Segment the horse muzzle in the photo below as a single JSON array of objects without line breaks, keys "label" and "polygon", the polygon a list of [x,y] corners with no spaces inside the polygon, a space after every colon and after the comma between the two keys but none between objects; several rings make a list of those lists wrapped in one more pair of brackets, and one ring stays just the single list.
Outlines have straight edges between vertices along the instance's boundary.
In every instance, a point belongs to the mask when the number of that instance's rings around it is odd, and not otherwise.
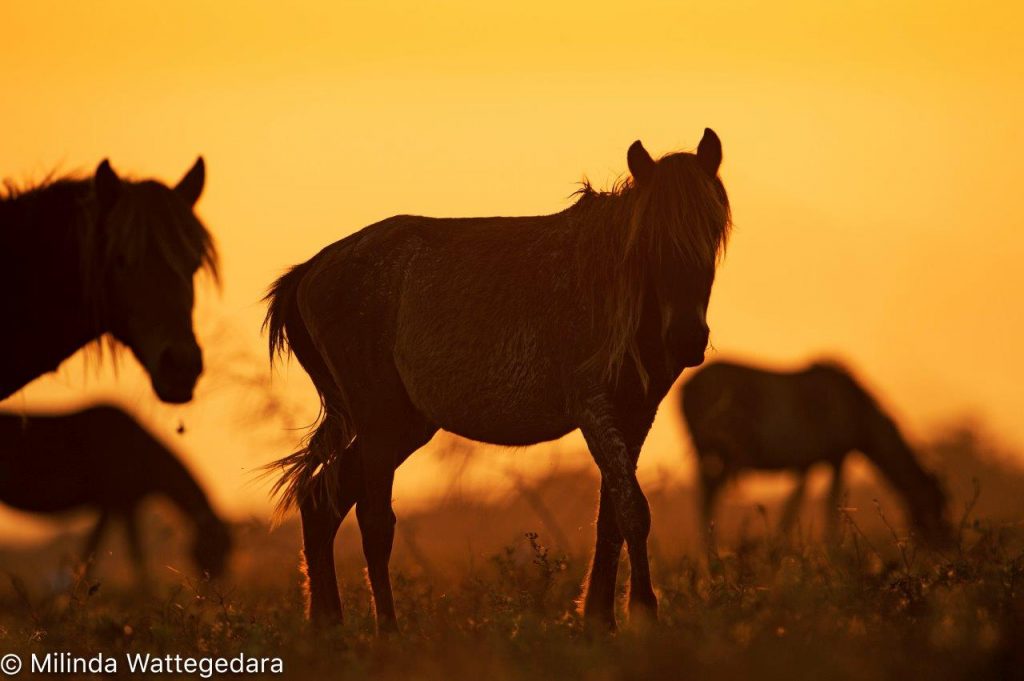
[{"label": "horse muzzle", "polygon": [[695,367],[701,365],[705,359],[705,353],[708,346],[709,338],[709,329],[705,326],[702,331],[683,345],[681,352],[680,359],[684,368],[689,367]]},{"label": "horse muzzle", "polygon": [[177,404],[189,402],[192,398],[195,385],[203,370],[202,350],[193,342],[168,345],[160,354],[154,371],[151,372],[151,380],[155,393],[161,401]]}]

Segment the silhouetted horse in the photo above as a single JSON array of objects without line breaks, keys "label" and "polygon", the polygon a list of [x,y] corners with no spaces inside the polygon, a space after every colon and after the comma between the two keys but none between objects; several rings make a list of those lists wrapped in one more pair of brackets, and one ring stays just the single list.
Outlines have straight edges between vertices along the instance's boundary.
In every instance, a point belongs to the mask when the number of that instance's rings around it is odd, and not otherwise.
[{"label": "silhouetted horse", "polygon": [[726,362],[714,362],[696,371],[683,387],[682,410],[698,457],[702,495],[701,517],[704,533],[710,529],[716,495],[724,483],[741,470],[796,470],[801,477],[783,512],[782,528],[790,527],[802,500],[807,470],[818,462],[830,464],[834,472],[827,500],[827,530],[834,533],[842,485],[842,464],[849,453],[857,450],[869,458],[906,502],[910,520],[928,542],[941,546],[953,536],[945,518],[946,498],[935,477],[922,468],[897,427],[872,396],[842,367],[833,363],[816,363],[796,372],[777,372]]},{"label": "silhouetted horse", "polygon": [[199,568],[215,577],[223,573],[230,549],[230,531],[213,509],[202,489],[174,453],[128,414],[114,406],[98,405],[74,412],[55,414],[45,413],[19,414],[0,411],[0,502],[23,511],[51,514],[80,509],[94,509],[100,513],[99,521],[86,543],[83,560],[88,561],[94,554],[111,519],[124,522],[130,550],[140,576],[144,576],[144,564],[137,524],[138,507],[145,498],[160,495],[172,502],[188,520],[194,529],[192,555]]},{"label": "silhouetted horse", "polygon": [[709,332],[705,317],[718,257],[731,223],[727,195],[717,175],[722,148],[715,133],[707,129],[696,153],[674,153],[655,161],[637,141],[626,155],[632,176],[610,192],[596,192],[586,183],[576,204],[549,216],[442,219],[399,215],[374,224],[332,245],[278,279],[267,296],[271,356],[290,347],[312,379],[323,401],[322,420],[301,450],[279,462],[284,504],[298,503],[302,515],[311,617],[340,620],[341,606],[335,578],[332,543],[341,520],[355,504],[380,630],[397,627],[388,571],[395,521],[391,500],[394,469],[441,428],[477,440],[516,447],[553,439],[580,427],[602,475],[597,545],[584,604],[585,617],[614,626],[615,575],[624,538],[631,563],[630,611],[655,617],[657,602],[650,578],[646,543],[650,524],[649,507],[635,476],[636,461],[659,403],[683,368],[702,363]]},{"label": "silhouetted horse", "polygon": [[192,330],[193,275],[204,264],[216,275],[216,256],[211,238],[192,211],[204,185],[204,165],[201,158],[173,190],[154,180],[130,181],[119,178],[104,159],[90,180],[60,179],[26,191],[10,188],[0,198],[0,321],[0,401],[42,374],[54,370],[78,349],[107,334],[129,347],[149,374],[156,394],[165,402],[188,402],[202,369],[202,355]]}]

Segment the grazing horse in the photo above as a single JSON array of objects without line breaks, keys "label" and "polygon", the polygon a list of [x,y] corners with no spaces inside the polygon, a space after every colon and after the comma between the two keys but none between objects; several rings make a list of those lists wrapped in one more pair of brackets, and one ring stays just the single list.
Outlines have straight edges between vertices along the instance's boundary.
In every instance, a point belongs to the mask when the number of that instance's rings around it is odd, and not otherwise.
[{"label": "grazing horse", "polygon": [[204,265],[216,276],[216,255],[211,237],[192,211],[203,189],[205,172],[201,157],[173,190],[155,180],[131,181],[119,178],[106,159],[98,167],[92,179],[59,179],[22,192],[10,186],[0,194],[0,318],[5,326],[0,338],[0,401],[42,374],[53,370],[80,348],[107,335],[129,348],[148,373],[158,398],[169,403],[189,402],[202,368],[202,353],[192,330],[193,274]]},{"label": "grazing horse", "polygon": [[833,467],[831,487],[827,497],[827,534],[834,535],[842,486],[842,464],[853,450],[865,454],[905,500],[911,521],[927,542],[941,547],[953,536],[945,517],[947,499],[936,478],[922,467],[896,425],[864,387],[844,368],[833,362],[820,362],[794,372],[777,372],[721,361],[703,366],[684,384],[681,407],[698,457],[702,495],[701,517],[705,534],[710,530],[716,496],[723,484],[741,470],[797,470],[800,481],[785,506],[781,523],[783,530],[791,526],[803,497],[808,468],[820,462]]},{"label": "grazing horse", "polygon": [[332,543],[341,520],[355,504],[380,632],[397,628],[388,571],[395,521],[391,501],[394,470],[440,428],[476,440],[513,447],[552,440],[580,427],[602,476],[596,548],[583,607],[586,620],[614,627],[615,577],[624,539],[631,564],[630,613],[656,618],[657,603],[648,564],[649,507],[635,476],[637,458],[660,402],[682,369],[702,363],[709,333],[705,317],[718,258],[731,224],[728,198],[717,174],[722,154],[719,138],[708,128],[695,153],[673,153],[655,161],[638,141],[627,150],[631,176],[606,193],[584,184],[577,202],[562,212],[547,216],[432,219],[414,216],[392,216],[337,242],[281,277],[270,289],[267,319],[271,357],[290,348],[315,384],[322,401],[322,418],[300,450],[276,463],[284,474],[277,484],[284,505],[297,504],[301,513],[311,618],[339,622],[342,614],[334,568]]},{"label": "grazing horse", "polygon": [[137,519],[140,503],[149,496],[163,496],[173,503],[193,526],[192,556],[199,568],[215,578],[223,573],[230,550],[230,531],[211,506],[206,494],[175,454],[129,415],[115,406],[97,405],[76,412],[20,414],[0,411],[0,502],[23,511],[52,514],[81,509],[97,510],[101,517],[86,543],[83,559],[88,565],[112,519],[124,522],[130,551],[140,578],[145,576]]}]

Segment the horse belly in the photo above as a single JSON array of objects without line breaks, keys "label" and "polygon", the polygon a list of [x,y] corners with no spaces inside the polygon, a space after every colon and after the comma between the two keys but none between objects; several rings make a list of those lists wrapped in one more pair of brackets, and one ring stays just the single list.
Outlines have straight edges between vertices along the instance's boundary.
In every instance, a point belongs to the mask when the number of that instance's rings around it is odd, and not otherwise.
[{"label": "horse belly", "polygon": [[826,444],[823,440],[821,423],[803,409],[799,409],[791,401],[781,401],[766,409],[760,420],[760,467],[769,469],[805,468],[828,457]]},{"label": "horse belly", "polygon": [[819,448],[809,446],[798,437],[790,437],[784,442],[777,441],[768,443],[760,449],[756,467],[768,470],[778,470],[808,467],[822,458],[822,454]]},{"label": "horse belly", "polygon": [[571,432],[576,427],[566,418],[553,417],[548,414],[527,414],[499,409],[487,410],[488,405],[483,404],[479,413],[468,417],[451,411],[430,416],[442,429],[472,440],[504,446],[526,446],[557,439]]},{"label": "horse belly", "polygon": [[462,339],[449,336],[431,341],[422,338],[412,347],[396,346],[396,365],[413,405],[439,427],[470,439],[509,446],[526,445],[558,438],[575,428],[567,412],[564,393],[550,364],[535,353],[523,352],[527,344],[507,336],[500,342],[488,342],[484,338]]}]

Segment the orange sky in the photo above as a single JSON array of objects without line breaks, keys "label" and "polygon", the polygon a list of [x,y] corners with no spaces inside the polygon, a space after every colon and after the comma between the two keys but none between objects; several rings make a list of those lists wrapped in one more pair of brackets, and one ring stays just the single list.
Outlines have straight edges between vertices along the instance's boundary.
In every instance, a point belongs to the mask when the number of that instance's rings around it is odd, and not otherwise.
[{"label": "orange sky", "polygon": [[[0,108],[0,177],[37,180],[54,168],[90,170],[107,155],[118,170],[175,181],[201,152],[208,162],[208,185],[198,210],[218,239],[223,256],[224,291],[202,288],[197,320],[213,365],[192,406],[158,406],[129,358],[115,381],[109,366],[85,372],[78,360],[8,401],[10,406],[68,404],[99,393],[127,401],[179,446],[225,508],[265,510],[263,489],[246,471],[283,452],[291,438],[244,420],[252,395],[216,373],[232,352],[263,354],[260,295],[280,270],[371,221],[397,213],[440,215],[531,214],[560,210],[584,172],[600,185],[625,172],[625,149],[637,137],[654,153],[695,146],[705,125],[714,127],[725,144],[723,176],[733,201],[737,228],[711,302],[712,341],[720,354],[737,354],[767,363],[788,363],[835,351],[862,370],[917,438],[951,418],[976,414],[1007,442],[1024,446],[1020,297],[1024,290],[1024,210],[1020,201],[1024,60],[1018,45],[1024,22],[1021,3],[753,2],[510,3],[500,6],[477,2],[134,2],[4,2],[0,32],[5,97]],[[645,453],[641,472],[649,479],[687,468],[672,411],[664,409]],[[398,504],[435,491],[446,483],[430,455],[421,456],[397,479]],[[316,407],[298,371],[275,380],[310,415]],[[544,469],[544,456],[492,453],[491,463]],[[189,426],[185,436],[171,434],[180,418]]]}]

